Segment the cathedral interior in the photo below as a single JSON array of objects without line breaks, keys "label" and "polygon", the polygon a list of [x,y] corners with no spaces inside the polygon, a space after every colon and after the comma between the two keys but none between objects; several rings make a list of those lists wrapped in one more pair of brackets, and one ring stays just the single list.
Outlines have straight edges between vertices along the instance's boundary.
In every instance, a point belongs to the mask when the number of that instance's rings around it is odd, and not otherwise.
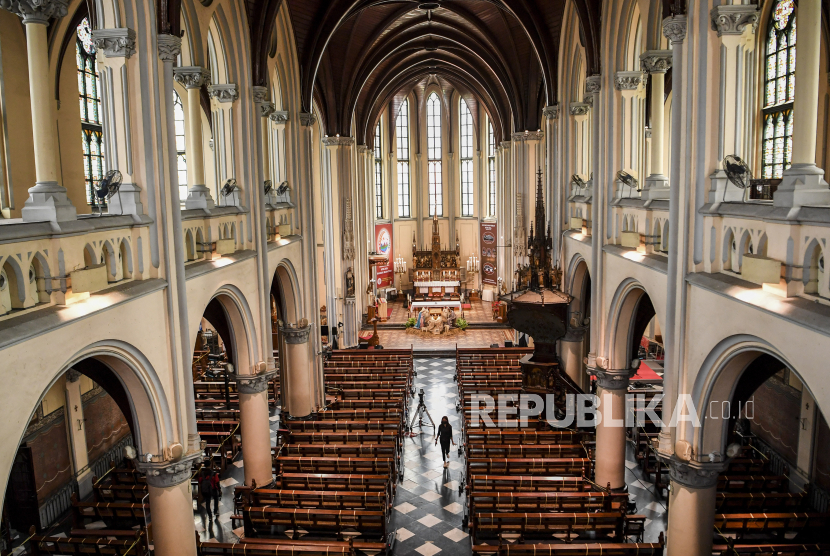
[{"label": "cathedral interior", "polygon": [[824,256],[830,237],[830,0],[0,0],[0,378],[0,443],[0,555],[223,556],[456,556],[830,556],[830,373],[830,280]]}]

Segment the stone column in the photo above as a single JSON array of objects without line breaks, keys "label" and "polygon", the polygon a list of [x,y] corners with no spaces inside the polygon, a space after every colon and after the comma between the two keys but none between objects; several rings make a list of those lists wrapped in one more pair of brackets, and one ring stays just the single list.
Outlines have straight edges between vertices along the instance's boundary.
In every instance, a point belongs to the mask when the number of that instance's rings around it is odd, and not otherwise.
[{"label": "stone column", "polygon": [[245,485],[251,486],[252,480],[256,481],[257,486],[264,486],[272,483],[272,464],[269,421],[268,390],[270,380],[278,373],[277,368],[263,373],[252,375],[239,375],[235,376],[240,405],[240,426],[243,448]]},{"label": "stone column", "polygon": [[498,167],[498,190],[497,203],[499,243],[504,246],[499,250],[499,275],[503,280],[505,291],[512,291],[513,279],[515,266],[513,256],[513,217],[515,213],[514,200],[511,183],[509,178],[512,141],[501,141],[497,155]]},{"label": "stone column", "polygon": [[716,31],[722,43],[720,51],[721,65],[720,103],[718,147],[718,166],[711,177],[713,202],[718,203],[725,201],[742,202],[746,192],[731,184],[722,168],[722,162],[726,155],[736,154],[742,158],[746,158],[754,147],[743,148],[741,99],[745,96],[741,89],[748,76],[743,73],[744,51],[754,48],[754,38],[759,19],[758,6],[753,4],[716,5],[711,11],[712,27]]},{"label": "stone column", "polygon": [[546,188],[547,196],[546,201],[547,217],[551,225],[553,240],[552,259],[555,265],[559,263],[563,225],[565,217],[566,195],[562,187],[561,169],[558,160],[557,129],[558,125],[560,108],[559,103],[543,108],[543,115],[545,119],[546,159]]},{"label": "stone column", "polygon": [[182,382],[175,383],[184,400],[184,405],[178,407],[186,419],[186,437],[180,440],[186,444],[186,453],[201,453],[200,440],[196,424],[195,407],[195,397],[192,371],[192,351],[187,314],[187,296],[184,265],[184,242],[179,193],[176,168],[175,131],[173,109],[173,64],[181,53],[181,38],[173,35],[163,34],[157,37],[158,54],[163,66],[163,72],[161,80],[163,104],[165,108],[164,118],[167,145],[167,165],[162,175],[170,186],[161,188],[160,207],[161,211],[162,250],[165,254],[165,278],[168,282],[168,292],[167,313],[171,337],[171,347],[173,351],[175,376]]},{"label": "stone column", "polygon": [[146,475],[152,524],[154,551],[157,556],[197,556],[191,484],[192,466],[201,460],[201,451],[174,462],[152,462],[146,463],[136,462],[137,468]]},{"label": "stone column", "polygon": [[830,205],[830,191],[828,184],[824,179],[824,170],[817,167],[815,161],[817,137],[820,67],[820,39],[822,15],[820,1],[800,2],[798,10],[798,37],[797,46],[798,58],[795,71],[795,87],[792,119],[794,123],[792,166],[783,172],[783,179],[775,194],[773,203],[775,207],[792,208],[799,208],[804,205]]},{"label": "stone column", "polygon": [[612,490],[620,491],[625,489],[625,460],[626,430],[624,423],[626,408],[626,396],[630,377],[636,372],[632,369],[610,370],[597,369],[596,373],[598,384],[599,409],[603,420],[596,426],[596,457],[595,482],[603,487],[609,484]]},{"label": "stone column", "polygon": [[[223,171],[224,175],[217,174],[217,187],[221,188],[227,179],[236,177],[233,138],[233,104],[239,99],[239,92],[236,84],[216,84],[208,86],[208,91],[211,98],[215,113],[222,113],[224,125],[215,124],[218,129],[214,134],[215,147],[214,151],[220,162],[217,166]],[[241,191],[237,191],[225,197],[220,195],[218,200],[220,206],[234,206],[244,209]]]},{"label": "stone column", "polygon": [[[591,235],[592,239],[591,286],[590,345],[591,350],[588,355],[587,372],[592,375],[601,365],[597,364],[598,355],[597,351],[601,344],[601,334],[603,314],[602,278],[602,254],[604,234],[604,215],[607,202],[606,195],[607,188],[601,176],[599,167],[600,133],[599,125],[600,121],[600,101],[601,75],[594,75],[586,78],[586,93],[590,94],[592,100],[591,107],[593,111],[591,115],[592,132],[591,143],[591,165],[593,188],[591,207]],[[577,106],[572,106],[572,110],[583,111],[587,114],[587,107]]]},{"label": "stone column", "polygon": [[583,343],[585,328],[574,328],[568,327],[566,334],[560,341],[560,352],[565,372],[579,387],[584,387],[585,379],[585,375],[583,363]]},{"label": "stone column", "polygon": [[23,221],[67,221],[76,219],[76,210],[67,197],[67,190],[58,183],[59,168],[58,161],[58,141],[55,123],[55,102],[51,95],[51,75],[48,56],[47,26],[51,18],[60,19],[67,14],[68,0],[4,0],[0,5],[21,17],[26,29],[27,52],[31,111],[33,132],[36,184],[29,191],[30,196],[21,211]]},{"label": "stone column", "polygon": [[[665,332],[665,368],[664,395],[662,403],[662,415],[671,417],[678,391],[680,364],[678,355],[679,345],[684,339],[678,337],[676,331],[680,328],[677,316],[677,308],[680,296],[678,281],[682,262],[676,246],[682,235],[677,232],[680,228],[679,223],[681,191],[681,165],[685,157],[681,149],[681,137],[683,81],[683,44],[686,34],[687,19],[685,15],[677,15],[663,19],[664,34],[672,42],[673,94],[673,105],[671,127],[671,154],[669,212],[669,227],[670,231],[667,277],[667,296]],[[660,430],[658,451],[664,459],[673,453],[672,430],[667,426]],[[656,141],[652,137],[652,149],[656,148]]]},{"label": "stone column", "polygon": [[67,372],[65,386],[65,398],[66,402],[65,411],[67,427],[69,431],[69,437],[75,477],[78,483],[79,497],[83,499],[92,492],[92,475],[89,467],[88,452],[85,431],[85,423],[80,386],[81,373],[71,369]]},{"label": "stone column", "polygon": [[309,417],[315,409],[315,402],[313,372],[309,349],[309,337],[311,329],[311,324],[302,329],[290,324],[279,328],[284,339],[286,354],[284,359],[286,370],[284,374],[288,383],[282,387],[285,397],[289,418],[303,419]]},{"label": "stone column", "polygon": [[643,53],[640,57],[642,70],[649,74],[649,78],[651,82],[651,142],[650,175],[645,179],[642,194],[642,198],[648,202],[658,199],[665,199],[669,197],[669,184],[668,179],[664,174],[664,152],[663,141],[665,126],[665,98],[664,86],[665,74],[671,66],[672,50],[650,50]]},{"label": "stone column", "polygon": [[671,508],[668,519],[666,556],[710,556],[712,552],[718,476],[725,468],[725,463],[711,463],[685,462],[673,457],[669,463],[671,486],[669,504]]},{"label": "stone column", "polygon": [[[133,163],[132,146],[132,129],[127,62],[136,50],[136,32],[128,28],[92,30],[93,38],[97,49],[105,54],[103,60],[99,58],[99,70],[107,74],[108,89],[110,94],[109,100],[113,121],[106,121],[105,138],[114,148],[108,165],[122,172],[123,182],[116,195],[107,200],[109,214],[141,216],[144,212],[141,196],[141,189],[134,181],[134,174],[137,170]],[[138,252],[134,253],[134,268],[138,267]]]},{"label": "stone column", "polygon": [[209,188],[205,184],[201,110],[200,97],[201,87],[205,84],[209,85],[211,76],[209,70],[198,66],[174,67],[174,79],[187,90],[188,118],[186,132],[186,140],[187,154],[186,159],[188,179],[188,194],[185,204],[185,209],[211,209],[215,207]]}]

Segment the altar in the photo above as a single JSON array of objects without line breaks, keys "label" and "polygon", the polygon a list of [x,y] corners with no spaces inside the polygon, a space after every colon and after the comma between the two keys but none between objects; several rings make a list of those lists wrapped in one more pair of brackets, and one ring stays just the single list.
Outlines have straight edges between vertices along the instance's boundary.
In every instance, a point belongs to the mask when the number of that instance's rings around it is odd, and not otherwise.
[{"label": "altar", "polygon": [[416,318],[420,311],[425,308],[431,313],[435,312],[440,313],[446,308],[455,311],[457,317],[463,317],[463,308],[460,301],[444,300],[439,301],[415,301],[410,304],[409,311],[410,318]]},{"label": "altar", "polygon": [[460,274],[458,265],[459,247],[457,242],[454,249],[446,249],[442,248],[437,215],[433,215],[433,219],[431,244],[429,249],[419,249],[413,233],[413,257],[412,274],[414,290],[414,297],[416,301],[460,301]]}]

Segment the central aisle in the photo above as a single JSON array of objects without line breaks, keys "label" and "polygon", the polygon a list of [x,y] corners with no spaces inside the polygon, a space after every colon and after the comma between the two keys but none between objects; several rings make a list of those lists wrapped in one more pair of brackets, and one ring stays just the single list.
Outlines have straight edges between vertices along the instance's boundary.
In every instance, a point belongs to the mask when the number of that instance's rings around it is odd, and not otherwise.
[{"label": "central aisle", "polygon": [[[463,458],[458,456],[457,445],[451,447],[449,468],[443,468],[440,447],[435,445],[434,431],[425,418],[424,432],[404,441],[404,454],[405,464],[404,481],[398,485],[392,520],[392,529],[397,528],[397,540],[394,552],[395,556],[446,554],[471,554],[468,535],[462,528],[463,499],[458,490],[464,467]],[[416,359],[414,363],[417,374],[415,385],[416,396],[410,400],[410,421],[418,404],[417,392],[424,388],[427,410],[437,426],[443,416],[447,416],[453,428],[455,443],[460,444],[460,427],[458,414],[455,409],[457,390],[454,380],[455,359]],[[419,432],[416,421],[415,432]]]}]

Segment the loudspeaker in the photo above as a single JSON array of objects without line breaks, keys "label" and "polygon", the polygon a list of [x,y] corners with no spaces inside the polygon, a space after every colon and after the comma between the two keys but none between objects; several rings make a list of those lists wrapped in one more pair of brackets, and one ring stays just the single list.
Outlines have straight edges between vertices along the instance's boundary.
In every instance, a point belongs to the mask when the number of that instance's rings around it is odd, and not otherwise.
[{"label": "loudspeaker", "polygon": [[506,348],[510,348],[514,347],[513,342],[511,341],[505,341],[504,346]]}]

